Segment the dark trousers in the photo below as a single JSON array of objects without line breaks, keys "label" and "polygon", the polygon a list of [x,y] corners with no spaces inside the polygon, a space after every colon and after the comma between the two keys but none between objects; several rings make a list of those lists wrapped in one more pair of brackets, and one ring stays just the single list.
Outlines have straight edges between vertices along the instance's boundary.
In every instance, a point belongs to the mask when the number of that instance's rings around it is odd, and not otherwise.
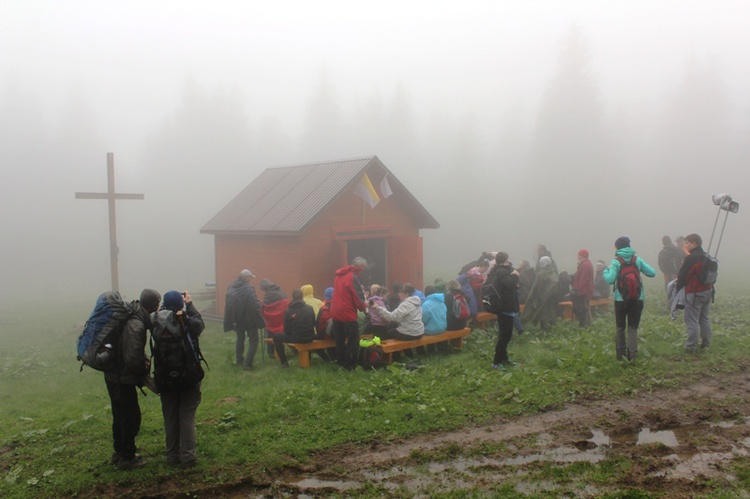
[{"label": "dark trousers", "polygon": [[282,364],[287,364],[287,358],[285,353],[284,344],[285,342],[292,343],[310,343],[313,341],[310,339],[304,340],[287,333],[273,334],[273,341],[275,349],[281,363]]},{"label": "dark trousers", "polygon": [[336,359],[338,364],[342,367],[348,370],[353,370],[356,368],[359,348],[359,329],[357,321],[348,322],[344,322],[333,320],[333,331],[336,343]]},{"label": "dark trousers", "polygon": [[586,296],[580,295],[573,295],[571,298],[572,303],[572,307],[575,318],[579,321],[579,325],[582,327],[586,327],[590,325],[590,317],[589,300]]},{"label": "dark trousers", "polygon": [[634,302],[615,301],[616,337],[616,355],[618,359],[626,358],[629,360],[635,360],[637,353],[638,329],[641,316],[644,305],[643,301],[639,300]]},{"label": "dark trousers", "polygon": [[515,319],[514,316],[511,316],[503,314],[497,314],[498,330],[498,338],[495,349],[493,364],[497,364],[509,361],[507,350],[507,347],[512,337]]},{"label": "dark trousers", "polygon": [[162,392],[160,396],[164,421],[167,457],[169,464],[188,463],[196,460],[196,440],[195,415],[201,400],[200,382],[197,386],[181,390]]},{"label": "dark trousers", "polygon": [[[259,340],[257,329],[253,328],[254,329],[239,329],[235,331],[237,336],[236,345],[236,364],[246,367],[251,367],[253,363],[255,355],[257,351]],[[247,356],[243,356],[244,352],[244,344],[246,335],[248,340]]]},{"label": "dark trousers", "polygon": [[135,439],[139,432],[141,423],[141,414],[135,385],[112,382],[105,380],[110,398],[113,421],[112,427],[114,450],[123,460],[131,460],[135,458],[136,450]]}]

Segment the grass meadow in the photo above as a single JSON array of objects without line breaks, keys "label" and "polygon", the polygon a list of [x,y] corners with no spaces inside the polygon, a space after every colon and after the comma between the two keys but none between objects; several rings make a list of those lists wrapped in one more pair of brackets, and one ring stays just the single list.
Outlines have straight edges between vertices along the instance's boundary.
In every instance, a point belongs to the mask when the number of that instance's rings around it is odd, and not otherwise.
[{"label": "grass meadow", "polygon": [[530,329],[522,335],[515,335],[508,350],[519,366],[504,373],[490,369],[496,332],[473,330],[461,352],[430,354],[420,359],[423,365],[413,372],[398,363],[374,372],[344,372],[313,355],[311,369],[300,369],[291,357],[292,368],[284,370],[259,351],[255,371],[241,372],[233,363],[234,335],[222,333],[220,323],[208,321],[200,342],[210,368],[203,383],[203,401],[197,413],[199,466],[188,474],[166,465],[160,407],[157,395],[140,396],[143,424],[137,443],[148,466],[131,472],[118,471],[108,464],[112,450],[109,400],[102,374],[85,367],[81,373],[75,357],[75,341],[96,297],[89,303],[42,310],[20,307],[3,313],[0,329],[0,497],[53,497],[104,494],[121,486],[134,493],[146,493],[150,486],[168,479],[186,484],[220,484],[251,476],[259,479],[267,470],[304,465],[311,454],[344,443],[386,442],[404,436],[440,431],[557,408],[586,395],[616,396],[683,385],[702,372],[732,372],[750,355],[750,313],[746,308],[748,294],[719,295],[713,308],[714,342],[711,349],[698,355],[684,354],[684,323],[670,320],[659,289],[650,289],[640,331],[639,357],[635,365],[615,361],[613,315],[598,316],[591,328],[581,329],[571,322],[561,322],[546,332]]}]

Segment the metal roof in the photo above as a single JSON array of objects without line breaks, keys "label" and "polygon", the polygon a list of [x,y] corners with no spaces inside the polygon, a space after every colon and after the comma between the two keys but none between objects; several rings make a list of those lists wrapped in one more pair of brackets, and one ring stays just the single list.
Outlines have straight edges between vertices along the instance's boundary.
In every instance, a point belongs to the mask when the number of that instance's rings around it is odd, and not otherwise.
[{"label": "metal roof", "polygon": [[[351,184],[351,191],[364,172],[375,165],[389,174],[389,180],[395,180],[394,184],[402,186],[375,155],[368,157],[266,169],[218,213],[201,229],[201,233],[260,232],[300,232]],[[417,206],[423,228],[436,228],[440,225],[404,187],[404,190]]]}]

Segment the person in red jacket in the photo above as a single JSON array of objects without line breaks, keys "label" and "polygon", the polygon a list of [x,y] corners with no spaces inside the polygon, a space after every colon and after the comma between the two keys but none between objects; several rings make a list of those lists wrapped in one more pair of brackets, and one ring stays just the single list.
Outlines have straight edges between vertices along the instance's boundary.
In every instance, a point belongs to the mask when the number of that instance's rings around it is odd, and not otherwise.
[{"label": "person in red jacket", "polygon": [[581,327],[586,327],[590,325],[591,321],[589,302],[593,296],[594,288],[594,271],[593,266],[589,258],[589,252],[585,249],[581,249],[578,253],[578,260],[577,269],[572,280],[572,293],[573,311]]},{"label": "person in red jacket", "polygon": [[333,297],[331,303],[331,316],[333,320],[332,328],[336,343],[336,359],[338,364],[346,370],[352,370],[356,369],[359,343],[358,311],[365,312],[366,295],[359,276],[367,264],[366,260],[361,257],[355,257],[350,265],[339,269],[335,272]]},{"label": "person in red jacket", "polygon": [[688,251],[688,255],[685,259],[677,277],[676,290],[678,291],[684,288],[685,295],[684,312],[684,319],[687,331],[686,351],[692,353],[698,348],[698,338],[700,332],[700,347],[706,349],[710,347],[712,335],[712,330],[709,316],[709,312],[714,290],[712,284],[705,284],[699,281],[705,253],[702,247],[702,238],[696,234],[691,234],[685,237],[684,248]]},{"label": "person in red jacket", "polygon": [[[289,304],[289,300],[279,286],[264,278],[260,283],[260,288],[264,293],[261,312],[265,322],[266,338],[273,338],[273,335],[283,333],[284,331],[284,317]],[[269,357],[274,355],[274,346],[268,343],[267,348]]]}]

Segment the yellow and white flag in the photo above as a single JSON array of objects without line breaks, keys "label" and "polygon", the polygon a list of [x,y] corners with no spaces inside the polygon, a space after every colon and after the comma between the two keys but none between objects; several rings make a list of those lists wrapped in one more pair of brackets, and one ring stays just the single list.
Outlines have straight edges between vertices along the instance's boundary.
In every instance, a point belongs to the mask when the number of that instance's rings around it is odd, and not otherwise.
[{"label": "yellow and white flag", "polygon": [[362,176],[353,193],[360,197],[373,209],[380,201],[380,198],[374,188],[366,173]]},{"label": "yellow and white flag", "polygon": [[385,176],[384,176],[380,183],[380,192],[382,196],[383,199],[385,199],[389,197],[389,196],[393,194],[387,179],[387,175]]}]

